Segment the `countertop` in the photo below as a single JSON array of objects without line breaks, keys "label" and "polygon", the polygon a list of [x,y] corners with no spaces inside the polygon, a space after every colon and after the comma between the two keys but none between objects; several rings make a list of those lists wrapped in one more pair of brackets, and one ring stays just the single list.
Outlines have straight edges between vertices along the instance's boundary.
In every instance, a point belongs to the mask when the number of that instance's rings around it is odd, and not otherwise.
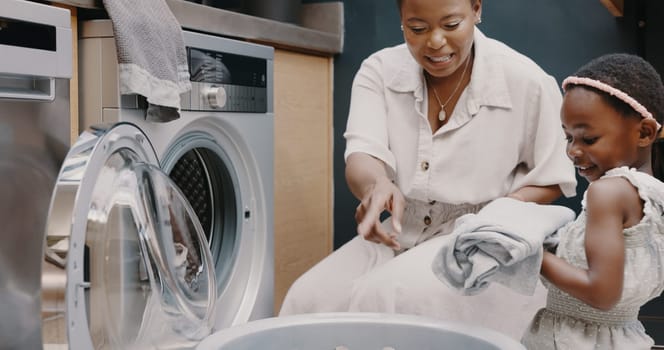
[{"label": "countertop", "polygon": [[[330,2],[302,4],[301,25],[297,25],[253,16],[231,11],[210,7],[195,3],[182,0],[165,0],[173,13],[183,28],[225,36],[239,38],[300,52],[331,56],[343,52],[344,23],[343,2]],[[52,0],[53,3],[58,3],[84,9],[102,9],[103,5],[101,0]]]}]

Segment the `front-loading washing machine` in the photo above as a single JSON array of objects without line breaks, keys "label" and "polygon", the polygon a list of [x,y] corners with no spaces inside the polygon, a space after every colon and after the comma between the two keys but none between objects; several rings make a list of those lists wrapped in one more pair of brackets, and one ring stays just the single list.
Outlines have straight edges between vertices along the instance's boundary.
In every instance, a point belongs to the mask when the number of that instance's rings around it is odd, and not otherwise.
[{"label": "front-loading washing machine", "polygon": [[185,348],[193,346],[212,331],[273,315],[274,270],[273,229],[273,48],[206,34],[183,31],[193,90],[182,95],[182,108],[178,119],[163,123],[146,120],[147,103],[140,95],[119,95],[116,52],[111,23],[107,20],[82,22],[79,44],[79,73],[80,126],[84,131],[65,159],[56,184],[47,226],[46,258],[42,278],[42,310],[45,345],[66,344],[70,349],[115,348]]}]

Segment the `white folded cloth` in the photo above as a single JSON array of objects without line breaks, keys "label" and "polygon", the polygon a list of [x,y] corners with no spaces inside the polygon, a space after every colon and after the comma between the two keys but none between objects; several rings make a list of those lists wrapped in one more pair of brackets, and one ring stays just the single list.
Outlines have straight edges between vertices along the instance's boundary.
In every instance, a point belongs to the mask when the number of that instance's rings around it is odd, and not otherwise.
[{"label": "white folded cloth", "polygon": [[505,197],[490,202],[476,214],[467,214],[457,219],[452,236],[434,258],[432,269],[437,278],[454,289],[465,295],[473,295],[481,292],[492,282],[498,282],[524,295],[533,295],[538,280],[543,252],[543,243],[551,244],[557,238],[555,234],[559,228],[575,219],[575,213],[567,207],[556,205],[542,205],[530,202],[525,202]]},{"label": "white folded cloth", "polygon": [[191,90],[187,60],[181,26],[164,0],[104,0],[103,3],[112,21],[118,57],[120,89],[120,94],[138,94],[145,96],[150,106],[148,110],[148,119],[165,122],[176,118],[181,105],[180,94]]}]

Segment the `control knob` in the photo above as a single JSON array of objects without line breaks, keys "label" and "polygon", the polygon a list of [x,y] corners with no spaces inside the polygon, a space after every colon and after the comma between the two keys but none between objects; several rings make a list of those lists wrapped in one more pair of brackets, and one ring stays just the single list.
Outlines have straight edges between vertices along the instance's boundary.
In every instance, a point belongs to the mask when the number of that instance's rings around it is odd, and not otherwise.
[{"label": "control knob", "polygon": [[203,94],[212,108],[217,109],[222,108],[226,105],[227,101],[227,95],[224,87],[218,86],[213,86],[204,90]]}]

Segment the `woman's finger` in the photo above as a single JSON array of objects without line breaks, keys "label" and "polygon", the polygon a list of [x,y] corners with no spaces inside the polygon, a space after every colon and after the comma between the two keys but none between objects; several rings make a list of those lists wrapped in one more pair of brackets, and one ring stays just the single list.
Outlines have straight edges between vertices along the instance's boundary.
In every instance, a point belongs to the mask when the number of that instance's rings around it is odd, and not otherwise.
[{"label": "woman's finger", "polygon": [[380,214],[383,210],[385,206],[385,202],[378,200],[374,197],[370,200],[368,207],[363,203],[364,209],[363,216],[358,224],[357,230],[360,234],[364,235],[368,234],[371,230],[372,225],[379,221]]},{"label": "woman's finger", "polygon": [[372,228],[374,228],[369,236],[371,241],[378,240],[378,243],[381,243],[396,250],[400,249],[400,246],[398,242],[395,237],[391,235],[382,228],[381,222],[376,222],[376,225]]},{"label": "woman's finger", "polygon": [[361,222],[365,215],[365,211],[364,207],[362,203],[360,203],[356,208],[354,217],[356,221],[357,225],[358,224]]},{"label": "woman's finger", "polygon": [[405,206],[405,201],[401,195],[396,195],[392,197],[391,206],[391,214],[392,226],[394,229],[395,233],[400,234],[402,230],[402,218]]}]

